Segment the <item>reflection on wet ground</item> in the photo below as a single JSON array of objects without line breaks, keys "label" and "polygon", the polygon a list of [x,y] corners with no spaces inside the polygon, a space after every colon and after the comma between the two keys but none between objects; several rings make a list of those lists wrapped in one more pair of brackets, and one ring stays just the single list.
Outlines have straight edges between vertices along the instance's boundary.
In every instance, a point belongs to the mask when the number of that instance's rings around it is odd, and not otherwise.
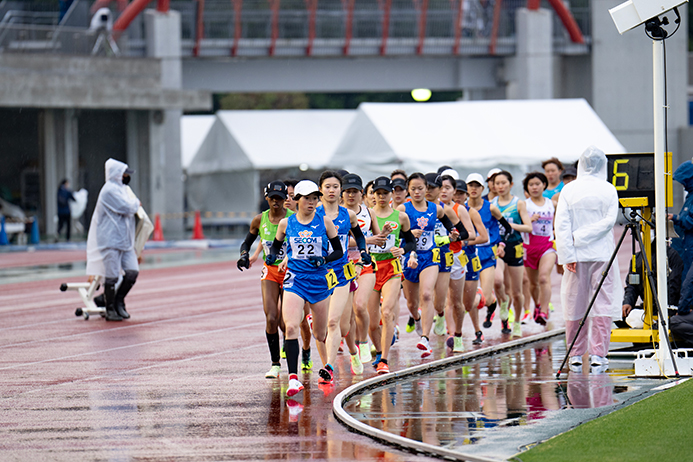
[{"label": "reflection on wet ground", "polygon": [[509,457],[521,450],[598,416],[641,398],[652,388],[662,384],[662,380],[629,378],[627,374],[632,373],[632,362],[611,361],[612,373],[570,373],[558,380],[554,377],[565,355],[565,341],[559,341],[534,344],[522,350],[474,361],[462,367],[435,373],[373,390],[351,399],[344,407],[356,419],[378,429],[421,442],[463,452],[493,457]]}]

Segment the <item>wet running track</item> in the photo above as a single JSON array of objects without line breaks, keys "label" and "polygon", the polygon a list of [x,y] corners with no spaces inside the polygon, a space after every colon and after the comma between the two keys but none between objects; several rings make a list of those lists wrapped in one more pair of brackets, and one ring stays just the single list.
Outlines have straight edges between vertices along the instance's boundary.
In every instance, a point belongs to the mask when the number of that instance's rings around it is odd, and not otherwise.
[{"label": "wet running track", "polygon": [[[188,266],[144,265],[137,284],[127,299],[131,320],[112,324],[94,316],[88,322],[73,315],[80,302],[76,292],[59,292],[60,282],[84,282],[84,276],[61,277],[59,267],[39,281],[0,283],[0,398],[0,448],[3,460],[228,460],[232,459],[429,460],[378,443],[346,430],[332,416],[332,401],[338,392],[375,372],[368,365],[362,377],[351,376],[347,354],[342,355],[337,366],[337,385],[326,388],[317,386],[318,354],[313,344],[314,371],[302,379],[306,388],[292,408],[284,397],[287,383],[285,363],[280,380],[263,379],[269,365],[259,284],[259,265],[240,274],[232,261],[208,261],[198,252]],[[418,337],[405,333],[392,352],[392,370],[424,363],[415,347]],[[502,341],[497,317],[492,328],[484,331],[487,345]],[[559,277],[554,277],[554,329],[562,321],[557,300]],[[443,336],[433,339],[434,359],[447,356]],[[44,260],[40,254],[25,254],[27,265],[39,265]],[[468,318],[465,323],[465,346],[471,350],[472,328]],[[544,330],[533,323],[524,329],[525,336]],[[65,263],[66,258],[51,256],[46,263]],[[406,308],[402,299],[401,327],[407,322]],[[0,254],[0,268],[14,265],[1,263],[8,254]]]}]

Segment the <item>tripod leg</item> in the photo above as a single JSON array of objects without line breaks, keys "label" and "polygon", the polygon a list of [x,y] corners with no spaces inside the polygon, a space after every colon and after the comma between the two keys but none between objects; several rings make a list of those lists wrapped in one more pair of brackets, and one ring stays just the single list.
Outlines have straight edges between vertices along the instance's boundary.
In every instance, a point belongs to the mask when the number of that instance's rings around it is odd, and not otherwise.
[{"label": "tripod leg", "polygon": [[[664,332],[668,332],[666,322],[663,316],[658,297],[658,289],[656,286],[650,263],[647,258],[646,252],[642,252],[643,261],[653,295],[654,304],[657,310],[658,316],[658,320],[664,328]],[[665,339],[659,339],[660,342],[665,341],[669,351],[676,377],[680,375],[677,367],[670,340],[669,341],[668,334]],[[639,229],[636,235],[641,250],[644,249],[644,244]]]}]

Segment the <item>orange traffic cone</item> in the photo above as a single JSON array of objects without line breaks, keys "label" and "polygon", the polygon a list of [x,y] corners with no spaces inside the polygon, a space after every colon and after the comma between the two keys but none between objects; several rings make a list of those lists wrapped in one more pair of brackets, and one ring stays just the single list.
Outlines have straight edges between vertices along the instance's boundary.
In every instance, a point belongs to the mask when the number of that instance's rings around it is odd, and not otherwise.
[{"label": "orange traffic cone", "polygon": [[192,239],[205,239],[201,222],[201,219],[199,210],[198,210],[196,211],[195,212],[195,221],[194,223]]},{"label": "orange traffic cone", "polygon": [[155,216],[155,222],[153,234],[153,241],[163,241],[164,239],[162,227],[160,217],[161,216],[157,213]]}]

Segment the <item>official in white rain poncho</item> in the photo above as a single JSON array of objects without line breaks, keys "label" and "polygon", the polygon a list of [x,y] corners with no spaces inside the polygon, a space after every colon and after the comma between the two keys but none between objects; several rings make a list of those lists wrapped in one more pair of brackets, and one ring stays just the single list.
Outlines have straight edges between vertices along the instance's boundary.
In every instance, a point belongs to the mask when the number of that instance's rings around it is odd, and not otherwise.
[{"label": "official in white rain poncho", "polygon": [[[578,165],[577,179],[565,186],[560,195],[555,216],[555,228],[558,263],[563,265],[566,270],[563,276],[561,288],[561,298],[566,326],[566,337],[568,345],[573,341],[590,302],[602,277],[602,273],[615,249],[613,231],[619,208],[617,192],[614,186],[606,181],[607,159],[603,151],[591,146],[581,155]],[[608,364],[607,355],[609,346],[612,320],[620,318],[620,305],[623,293],[617,261],[615,259],[590,312],[589,316],[570,353],[570,368],[574,371],[582,371],[582,356],[587,350],[590,355],[590,366],[606,370]]]},{"label": "official in white rain poncho", "polygon": [[[129,193],[127,185],[133,172],[126,164],[114,159],[108,159],[105,164],[106,183],[100,191],[89,229],[87,244],[87,274],[91,276],[103,276],[107,320],[119,321],[130,316],[125,309],[124,298],[135,283],[139,272],[138,261],[134,246],[135,242],[135,215],[140,207],[140,201],[134,195]],[[117,291],[116,286],[122,269],[123,279]]]}]

